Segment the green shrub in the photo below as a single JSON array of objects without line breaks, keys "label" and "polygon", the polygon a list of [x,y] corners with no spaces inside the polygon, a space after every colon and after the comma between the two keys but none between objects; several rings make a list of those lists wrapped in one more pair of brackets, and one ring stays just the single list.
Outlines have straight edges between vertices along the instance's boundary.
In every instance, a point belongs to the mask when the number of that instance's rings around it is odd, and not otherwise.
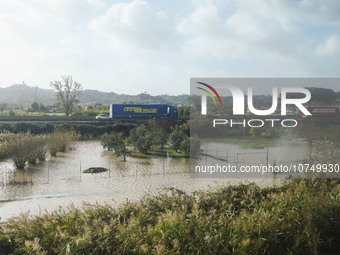
[{"label": "green shrub", "polygon": [[47,139],[47,145],[51,156],[56,156],[57,152],[65,152],[68,148],[72,146],[74,142],[78,140],[81,136],[79,134],[72,130],[70,131],[56,131],[49,135]]},{"label": "green shrub", "polygon": [[3,159],[8,157],[8,153],[6,148],[7,144],[7,140],[8,138],[11,134],[5,131],[1,131],[3,132],[0,132],[0,159]]},{"label": "green shrub", "polygon": [[108,169],[103,167],[91,167],[83,171],[83,173],[97,173],[104,172],[108,171]]},{"label": "green shrub", "polygon": [[26,163],[30,158],[31,152],[31,134],[29,133],[22,133],[18,134],[12,134],[6,138],[6,149],[8,157],[11,159],[15,166],[19,169],[23,169]]},{"label": "green shrub", "polygon": [[47,154],[48,149],[51,155],[55,156],[57,152],[61,151],[64,152],[67,148],[71,146],[75,140],[79,139],[79,134],[73,131],[58,131],[48,136],[44,135],[33,135],[29,132],[16,134],[8,133],[4,133],[0,135],[0,157],[4,158],[6,157],[10,158],[15,166],[19,169],[23,169],[27,162],[31,164],[36,164],[37,160],[42,161],[46,160]]},{"label": "green shrub", "polygon": [[143,198],[139,203],[127,203],[117,208],[109,206],[85,206],[81,209],[71,207],[66,210],[61,208],[56,212],[31,219],[25,214],[15,220],[11,220],[0,229],[0,249],[8,253],[23,254],[188,254],[337,254],[340,248],[340,180],[324,179],[307,179],[305,180],[292,180],[281,186],[261,189],[255,184],[220,187],[212,191],[196,192],[191,195],[176,189],[169,189],[156,196]]}]

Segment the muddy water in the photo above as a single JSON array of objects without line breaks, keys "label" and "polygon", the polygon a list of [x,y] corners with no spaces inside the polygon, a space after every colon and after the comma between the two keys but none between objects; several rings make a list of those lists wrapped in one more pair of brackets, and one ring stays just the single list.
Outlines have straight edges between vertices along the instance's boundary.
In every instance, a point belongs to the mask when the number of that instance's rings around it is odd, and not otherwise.
[{"label": "muddy water", "polygon": [[308,143],[304,141],[288,140],[281,140],[276,142],[274,146],[267,146],[261,143],[260,139],[256,144],[252,144],[252,146],[246,147],[242,147],[242,145],[225,142],[212,142],[206,143],[201,146],[202,151],[206,154],[213,156],[209,159],[212,160],[215,158],[225,160],[231,163],[245,164],[250,163],[267,163],[274,164],[272,163],[280,164],[301,162],[305,158],[307,153],[309,149]]},{"label": "muddy water", "polygon": [[[79,208],[84,202],[95,203],[114,203],[118,204],[128,200],[135,201],[147,194],[154,194],[166,187],[175,187],[190,192],[195,190],[204,189],[220,184],[224,184],[255,181],[261,185],[271,185],[277,180],[267,179],[242,180],[238,179],[202,179],[190,178],[189,172],[189,160],[181,158],[171,158],[159,152],[147,156],[135,153],[124,162],[121,157],[117,158],[112,152],[105,151],[98,141],[77,142],[74,149],[66,153],[60,154],[34,166],[29,165],[23,170],[16,170],[10,161],[0,162],[0,221],[3,222],[24,212],[29,212],[30,215],[39,215],[56,210],[61,206],[66,207],[72,203]],[[90,167],[106,167],[108,172],[93,174],[85,174],[81,172]],[[229,148],[221,148],[220,152],[209,152],[218,154],[224,151],[229,151],[228,157],[234,157],[235,145],[231,144]],[[273,155],[282,155],[279,147],[270,148]],[[287,151],[286,146],[280,149]],[[296,153],[290,151],[295,157]]]}]

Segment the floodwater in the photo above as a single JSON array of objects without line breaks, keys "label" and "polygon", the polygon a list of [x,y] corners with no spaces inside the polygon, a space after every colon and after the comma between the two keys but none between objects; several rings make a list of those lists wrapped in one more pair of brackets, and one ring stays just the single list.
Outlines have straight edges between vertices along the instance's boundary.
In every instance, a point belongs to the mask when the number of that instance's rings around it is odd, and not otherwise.
[{"label": "floodwater", "polygon": [[301,162],[305,158],[308,151],[309,147],[308,143],[304,141],[290,140],[279,140],[275,143],[275,146],[266,146],[265,144],[261,144],[261,139],[252,146],[242,148],[242,145],[234,143],[229,143],[228,141],[212,142],[211,141],[202,145],[201,148],[204,154],[210,155],[212,156],[210,160],[221,159],[233,163],[245,164],[250,163],[260,163],[281,164],[297,162]]},{"label": "floodwater", "polygon": [[[39,215],[56,210],[61,206],[65,208],[72,204],[79,208],[84,202],[92,204],[96,203],[103,204],[107,203],[119,205],[127,200],[135,202],[147,194],[155,194],[165,187],[174,187],[189,192],[204,189],[221,184],[236,184],[242,182],[256,182],[260,185],[274,185],[277,181],[269,178],[263,179],[225,179],[191,178],[189,172],[189,159],[177,158],[171,158],[164,153],[145,155],[134,153],[124,162],[121,157],[117,157],[111,152],[104,150],[99,141],[83,141],[77,143],[74,149],[50,158],[45,162],[40,162],[33,166],[29,165],[23,170],[16,170],[9,160],[0,162],[0,222],[6,222],[10,217],[14,217],[29,211],[30,216]],[[300,145],[295,148],[285,145],[270,148],[270,155],[281,155],[281,160],[294,159],[303,155],[304,147]],[[229,148],[221,147],[220,151],[209,151],[209,145],[201,148],[210,154],[223,155],[231,159],[237,157],[236,151],[241,149],[236,144],[230,144]],[[86,174],[81,172],[90,167],[105,167],[110,171],[94,174]],[[254,152],[254,149],[242,149],[243,152]],[[286,151],[287,155],[281,151]]]}]

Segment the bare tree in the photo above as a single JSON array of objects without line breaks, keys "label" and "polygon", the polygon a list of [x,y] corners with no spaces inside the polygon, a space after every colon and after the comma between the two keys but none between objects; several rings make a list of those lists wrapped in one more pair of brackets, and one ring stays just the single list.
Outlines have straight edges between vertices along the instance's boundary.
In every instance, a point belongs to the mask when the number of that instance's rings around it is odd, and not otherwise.
[{"label": "bare tree", "polygon": [[67,116],[69,116],[72,111],[73,108],[76,103],[79,102],[78,97],[82,91],[83,89],[81,84],[74,81],[73,80],[71,75],[63,75],[62,78],[62,82],[57,81],[51,82],[51,86],[56,90],[56,95],[57,99],[60,103],[62,108]]}]

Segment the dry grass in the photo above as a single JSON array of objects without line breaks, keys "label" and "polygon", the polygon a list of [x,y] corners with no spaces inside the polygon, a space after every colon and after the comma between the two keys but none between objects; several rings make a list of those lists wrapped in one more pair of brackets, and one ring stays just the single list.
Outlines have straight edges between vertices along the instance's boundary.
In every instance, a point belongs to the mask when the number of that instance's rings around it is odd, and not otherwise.
[{"label": "dry grass", "polygon": [[255,185],[244,185],[220,187],[210,192],[197,192],[191,195],[175,189],[169,189],[156,196],[143,198],[139,203],[127,203],[116,209],[110,206],[85,206],[81,209],[71,208],[65,210],[61,208],[57,212],[32,219],[25,215],[16,220],[11,220],[5,225],[0,226],[0,251],[4,254],[10,253],[19,254],[336,254],[340,249],[340,180],[322,179],[306,179],[304,180],[291,180],[282,186],[262,189]]}]

